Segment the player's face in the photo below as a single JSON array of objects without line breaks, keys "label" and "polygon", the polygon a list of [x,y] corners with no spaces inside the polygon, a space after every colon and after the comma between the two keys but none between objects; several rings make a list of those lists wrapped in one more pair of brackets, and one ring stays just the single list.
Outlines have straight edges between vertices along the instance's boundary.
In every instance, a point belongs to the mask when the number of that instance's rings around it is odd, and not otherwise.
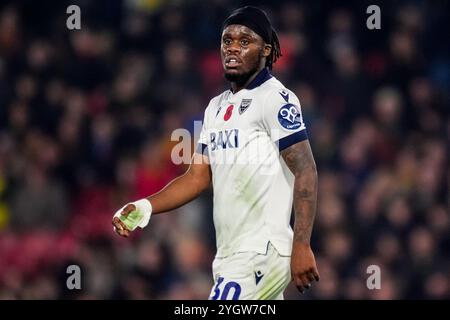
[{"label": "player's face", "polygon": [[263,68],[265,64],[265,45],[263,39],[251,29],[242,25],[229,25],[223,30],[221,42],[221,57],[226,79],[232,82],[244,83],[256,72]]}]

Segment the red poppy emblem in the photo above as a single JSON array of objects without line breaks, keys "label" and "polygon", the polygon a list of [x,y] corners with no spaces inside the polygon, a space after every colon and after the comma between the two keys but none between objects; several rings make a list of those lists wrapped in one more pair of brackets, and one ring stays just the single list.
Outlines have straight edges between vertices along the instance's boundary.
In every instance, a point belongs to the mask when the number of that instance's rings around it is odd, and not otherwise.
[{"label": "red poppy emblem", "polygon": [[232,105],[228,106],[228,107],[224,115],[224,120],[227,121],[231,118],[233,109],[234,107],[235,106]]}]

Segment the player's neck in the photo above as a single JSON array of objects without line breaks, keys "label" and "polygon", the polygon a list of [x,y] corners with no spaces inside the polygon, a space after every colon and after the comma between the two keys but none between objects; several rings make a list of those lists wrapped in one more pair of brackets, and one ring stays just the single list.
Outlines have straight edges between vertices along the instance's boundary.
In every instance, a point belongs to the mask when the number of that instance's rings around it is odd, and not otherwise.
[{"label": "player's neck", "polygon": [[239,91],[247,87],[256,77],[265,67],[264,65],[259,68],[249,77],[245,83],[231,82],[231,87],[233,94],[235,94]]}]

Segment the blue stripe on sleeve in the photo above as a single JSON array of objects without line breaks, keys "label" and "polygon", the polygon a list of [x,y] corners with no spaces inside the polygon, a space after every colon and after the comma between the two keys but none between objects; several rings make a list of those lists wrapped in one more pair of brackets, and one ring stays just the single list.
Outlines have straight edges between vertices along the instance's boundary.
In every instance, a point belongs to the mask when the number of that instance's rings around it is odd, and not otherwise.
[{"label": "blue stripe on sleeve", "polygon": [[278,140],[277,143],[279,148],[279,152],[291,146],[292,145],[302,141],[308,139],[308,135],[307,134],[306,129],[299,131]]}]

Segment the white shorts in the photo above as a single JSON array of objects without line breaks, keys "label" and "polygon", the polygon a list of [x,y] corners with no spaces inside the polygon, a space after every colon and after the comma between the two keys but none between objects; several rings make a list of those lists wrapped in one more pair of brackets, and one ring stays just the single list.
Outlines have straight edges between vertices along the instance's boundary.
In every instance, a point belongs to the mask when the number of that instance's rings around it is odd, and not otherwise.
[{"label": "white shorts", "polygon": [[236,253],[230,256],[223,258],[216,258],[213,263],[213,269],[214,285],[209,296],[209,300],[284,300],[283,292],[291,280],[290,267],[290,256],[281,256],[270,242],[265,255],[252,252],[248,252]]}]

